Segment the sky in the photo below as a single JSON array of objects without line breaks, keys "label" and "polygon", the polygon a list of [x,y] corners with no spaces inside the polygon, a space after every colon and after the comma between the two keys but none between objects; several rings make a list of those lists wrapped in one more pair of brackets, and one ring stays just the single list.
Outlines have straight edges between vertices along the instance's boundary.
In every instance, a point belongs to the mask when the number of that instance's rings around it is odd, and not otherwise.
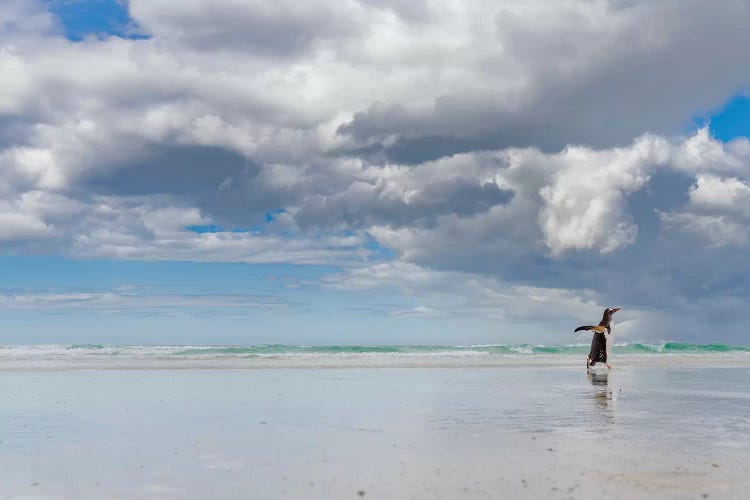
[{"label": "sky", "polygon": [[529,0],[524,2],[497,0],[275,0],[4,0],[0,5],[0,344],[478,344],[501,343],[562,344],[589,341],[572,328],[599,320],[604,307],[621,307],[614,329],[620,340],[750,344],[746,321],[750,281],[750,3],[740,0]]}]

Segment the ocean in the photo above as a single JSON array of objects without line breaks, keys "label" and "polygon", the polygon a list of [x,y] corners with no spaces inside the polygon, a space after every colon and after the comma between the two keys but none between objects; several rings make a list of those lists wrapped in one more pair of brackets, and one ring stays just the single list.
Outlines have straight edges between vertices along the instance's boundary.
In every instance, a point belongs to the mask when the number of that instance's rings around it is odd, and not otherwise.
[{"label": "ocean", "polygon": [[[133,345],[125,346],[82,344],[78,345],[28,345],[0,346],[0,370],[47,368],[52,369],[105,368],[124,369],[169,368],[268,368],[426,367],[497,367],[536,364],[547,367],[580,365],[590,349],[588,344],[547,345],[506,345],[502,344],[437,346],[355,345],[305,346],[281,345],[211,346]],[[750,347],[719,344],[701,345],[675,342],[618,344],[613,347],[612,364],[642,365],[697,364],[706,366],[739,365],[750,363]]]}]

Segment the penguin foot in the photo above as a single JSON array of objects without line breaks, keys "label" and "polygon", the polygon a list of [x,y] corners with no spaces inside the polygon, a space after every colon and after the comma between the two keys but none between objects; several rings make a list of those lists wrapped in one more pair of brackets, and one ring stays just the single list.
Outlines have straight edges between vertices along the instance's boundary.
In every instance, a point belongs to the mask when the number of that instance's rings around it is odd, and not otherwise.
[{"label": "penguin foot", "polygon": [[610,364],[608,363],[606,364],[607,368],[611,370],[614,367]]}]

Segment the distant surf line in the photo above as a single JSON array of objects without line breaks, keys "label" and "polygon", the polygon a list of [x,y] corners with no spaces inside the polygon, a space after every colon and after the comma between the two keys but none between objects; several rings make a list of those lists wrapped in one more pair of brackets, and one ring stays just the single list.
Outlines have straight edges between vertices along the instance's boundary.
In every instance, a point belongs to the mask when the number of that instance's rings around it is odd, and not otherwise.
[{"label": "distant surf line", "polygon": [[[331,355],[354,356],[358,355],[465,356],[585,354],[588,350],[588,344],[577,343],[561,345],[521,344],[439,345],[294,345],[272,344],[246,345],[114,345],[92,344],[54,345],[26,345],[0,346],[0,356],[49,357],[121,356],[166,357],[201,357],[300,356]],[[750,346],[729,345],[720,343],[698,344],[665,341],[658,343],[635,342],[614,344],[614,354],[709,354],[750,352]]]}]

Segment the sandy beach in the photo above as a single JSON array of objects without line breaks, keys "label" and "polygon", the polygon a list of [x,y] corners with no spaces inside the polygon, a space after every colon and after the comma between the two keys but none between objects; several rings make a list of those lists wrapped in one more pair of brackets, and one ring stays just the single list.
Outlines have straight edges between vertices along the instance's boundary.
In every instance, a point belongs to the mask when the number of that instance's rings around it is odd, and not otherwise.
[{"label": "sandy beach", "polygon": [[491,368],[347,369],[26,370],[1,372],[0,386],[0,498],[594,498],[744,498],[750,482],[746,472],[750,457],[750,367],[626,366],[589,375],[573,366]]}]

